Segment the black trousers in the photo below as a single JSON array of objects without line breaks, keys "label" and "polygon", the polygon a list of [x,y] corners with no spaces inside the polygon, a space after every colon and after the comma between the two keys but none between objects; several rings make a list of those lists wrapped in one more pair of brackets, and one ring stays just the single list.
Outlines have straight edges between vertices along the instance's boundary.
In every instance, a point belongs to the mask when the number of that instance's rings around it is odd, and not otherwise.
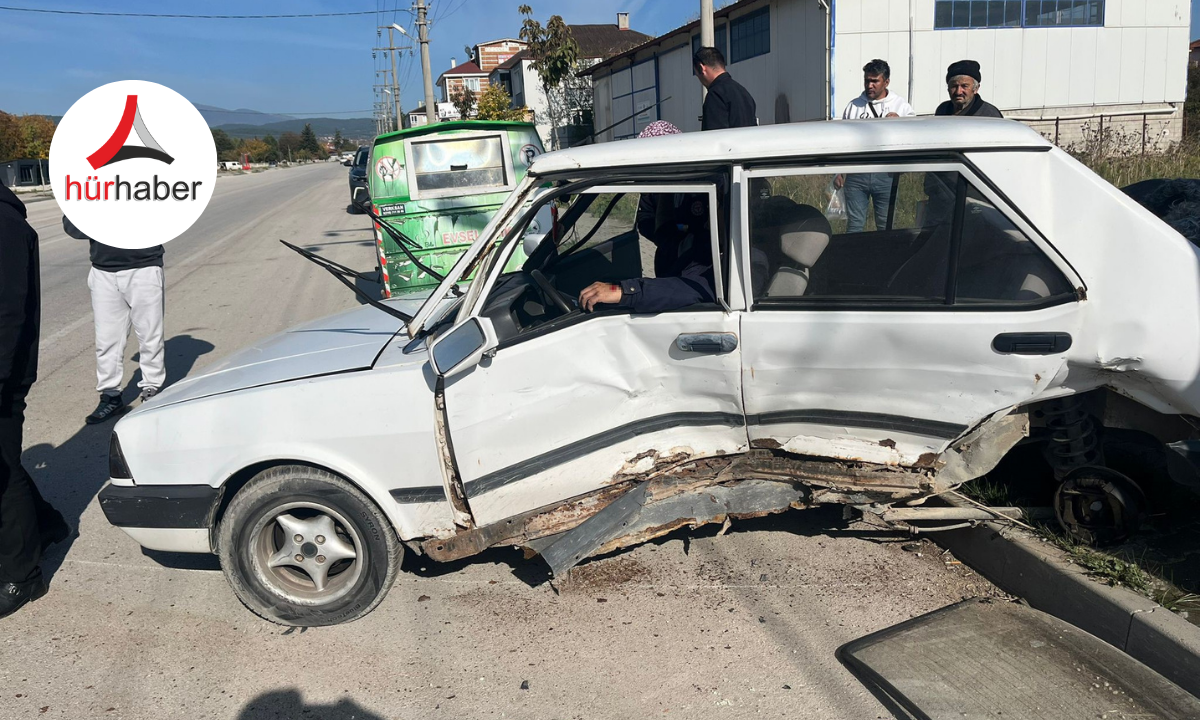
[{"label": "black trousers", "polygon": [[23,394],[0,406],[0,583],[25,581],[35,574],[41,558],[41,536],[45,530],[64,522],[61,514],[42,498],[33,481],[20,462],[25,403]]}]

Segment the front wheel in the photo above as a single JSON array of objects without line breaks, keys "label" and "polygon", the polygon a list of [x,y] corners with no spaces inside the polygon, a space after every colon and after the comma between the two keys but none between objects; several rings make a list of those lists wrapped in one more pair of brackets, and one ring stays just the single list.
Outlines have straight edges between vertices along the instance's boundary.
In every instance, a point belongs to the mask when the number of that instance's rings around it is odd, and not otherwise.
[{"label": "front wheel", "polygon": [[232,500],[219,526],[218,551],[224,573],[238,599],[257,615],[276,623],[295,626],[321,626],[353,621],[367,614],[383,600],[396,577],[403,550],[389,521],[372,501],[346,480],[324,471],[304,466],[285,466],[264,471],[251,480]]}]

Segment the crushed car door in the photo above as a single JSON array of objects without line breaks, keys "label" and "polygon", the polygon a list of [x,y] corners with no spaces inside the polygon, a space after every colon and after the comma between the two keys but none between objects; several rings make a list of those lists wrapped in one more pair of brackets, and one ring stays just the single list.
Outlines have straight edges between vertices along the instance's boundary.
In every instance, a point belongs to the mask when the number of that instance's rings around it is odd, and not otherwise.
[{"label": "crushed car door", "polygon": [[[1029,225],[963,164],[947,163],[748,171],[749,185],[762,191],[741,200],[747,209],[744,254],[753,269],[744,286],[753,303],[742,324],[745,399],[751,443],[806,455],[909,466],[926,464],[979,422],[1039,395],[1066,369],[1065,354],[1080,326],[1078,280],[1066,262]],[[828,194],[842,186],[846,213],[840,213]],[[850,233],[852,223],[875,212],[875,219]]]},{"label": "crushed car door", "polygon": [[[737,316],[715,302],[656,314],[634,315],[613,308],[588,314],[575,309],[542,325],[528,320],[528,314],[542,311],[531,300],[539,291],[525,272],[499,276],[494,270],[475,312],[495,323],[499,347],[469,371],[445,380],[444,394],[449,441],[475,523],[483,525],[593,491],[606,485],[638,478],[685,459],[742,451],[747,445],[741,394],[741,366]],[[654,247],[635,230],[634,212],[640,193],[708,195],[708,201],[693,206],[709,216],[707,227],[716,227],[716,186],[709,184],[590,187],[579,195],[593,195],[617,205],[600,212],[600,200],[572,228],[557,227],[548,240],[566,246],[582,241],[585,250],[565,258],[541,278],[560,286],[564,299],[574,298],[589,280],[612,282],[643,275]]]}]

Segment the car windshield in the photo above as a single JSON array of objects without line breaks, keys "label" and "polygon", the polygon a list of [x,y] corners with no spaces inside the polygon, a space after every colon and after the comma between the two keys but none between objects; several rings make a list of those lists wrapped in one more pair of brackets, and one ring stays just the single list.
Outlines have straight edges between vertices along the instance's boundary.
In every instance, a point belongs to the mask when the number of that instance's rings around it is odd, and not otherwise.
[{"label": "car windshield", "polygon": [[369,149],[365,148],[360,148],[357,152],[354,163],[356,167],[365,167],[367,164],[369,153]]}]

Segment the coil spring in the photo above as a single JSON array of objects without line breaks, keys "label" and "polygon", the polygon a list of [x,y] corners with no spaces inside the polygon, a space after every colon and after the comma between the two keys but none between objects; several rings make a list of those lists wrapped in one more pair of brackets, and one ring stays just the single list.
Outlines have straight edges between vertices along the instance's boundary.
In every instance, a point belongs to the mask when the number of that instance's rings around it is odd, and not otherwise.
[{"label": "coil spring", "polygon": [[1070,396],[1049,402],[1043,410],[1047,427],[1051,435],[1046,455],[1054,471],[1056,478],[1061,480],[1066,474],[1078,467],[1100,465],[1104,462],[1095,427],[1089,414],[1084,410],[1078,397]]}]

